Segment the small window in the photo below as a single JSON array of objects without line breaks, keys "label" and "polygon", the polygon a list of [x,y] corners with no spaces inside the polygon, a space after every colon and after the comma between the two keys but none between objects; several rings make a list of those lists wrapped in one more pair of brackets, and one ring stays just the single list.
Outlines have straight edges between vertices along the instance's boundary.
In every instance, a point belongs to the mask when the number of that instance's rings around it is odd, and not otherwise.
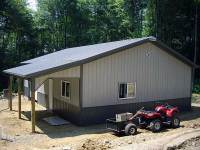
[{"label": "small window", "polygon": [[119,86],[119,98],[122,99],[135,98],[136,96],[136,83],[120,83]]},{"label": "small window", "polygon": [[61,96],[66,98],[69,99],[70,99],[70,83],[66,81],[62,81],[61,84]]}]

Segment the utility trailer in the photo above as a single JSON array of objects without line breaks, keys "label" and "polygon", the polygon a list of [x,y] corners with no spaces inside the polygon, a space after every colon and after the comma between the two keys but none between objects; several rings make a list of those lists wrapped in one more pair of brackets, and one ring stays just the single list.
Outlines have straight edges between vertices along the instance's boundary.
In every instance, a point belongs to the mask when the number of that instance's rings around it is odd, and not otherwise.
[{"label": "utility trailer", "polygon": [[137,128],[136,124],[132,123],[134,122],[132,121],[127,120],[130,118],[124,117],[125,115],[125,113],[121,114],[116,114],[126,119],[122,119],[118,120],[119,117],[114,118],[106,119],[106,128],[114,132],[119,134],[124,133],[127,135],[135,135],[137,132]]}]

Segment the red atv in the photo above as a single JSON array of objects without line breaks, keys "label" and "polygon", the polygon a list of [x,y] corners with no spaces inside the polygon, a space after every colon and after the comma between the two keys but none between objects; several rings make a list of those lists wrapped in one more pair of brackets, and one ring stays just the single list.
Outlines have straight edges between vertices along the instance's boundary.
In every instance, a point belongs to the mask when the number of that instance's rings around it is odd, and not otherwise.
[{"label": "red atv", "polygon": [[136,114],[129,117],[128,118],[121,121],[117,121],[116,118],[111,118],[106,120],[106,128],[117,133],[124,133],[127,135],[132,135],[136,134],[137,130],[137,127],[144,128],[150,128],[153,132],[157,132],[161,130],[163,125],[168,125],[174,128],[176,128],[180,126],[180,120],[178,116],[177,115],[179,111],[177,107],[174,107],[167,104],[163,105],[162,104],[156,106],[154,111],[147,111],[143,108],[137,111]]},{"label": "red atv", "polygon": [[153,132],[157,132],[160,131],[163,125],[168,125],[174,128],[176,128],[180,126],[180,120],[178,116],[177,115],[179,112],[178,108],[176,107],[171,106],[167,104],[164,105],[160,104],[162,105],[158,105],[155,107],[155,111],[149,111],[143,110],[143,108],[138,111],[137,112],[134,116],[129,119],[130,121],[136,119],[137,117],[138,121],[138,126],[141,128],[145,128],[149,127]]}]

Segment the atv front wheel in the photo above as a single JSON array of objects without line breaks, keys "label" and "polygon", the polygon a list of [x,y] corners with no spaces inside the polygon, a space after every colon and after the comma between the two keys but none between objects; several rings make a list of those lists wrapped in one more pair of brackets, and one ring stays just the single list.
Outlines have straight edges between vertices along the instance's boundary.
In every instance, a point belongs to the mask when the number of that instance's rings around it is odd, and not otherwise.
[{"label": "atv front wheel", "polygon": [[135,124],[130,123],[126,125],[125,128],[125,135],[135,135],[137,131],[137,128]]},{"label": "atv front wheel", "polygon": [[180,125],[180,118],[176,116],[174,116],[171,121],[171,124],[172,128],[178,128]]},{"label": "atv front wheel", "polygon": [[162,126],[162,124],[160,120],[152,120],[154,121],[150,122],[150,128],[152,132],[159,132],[161,130]]}]

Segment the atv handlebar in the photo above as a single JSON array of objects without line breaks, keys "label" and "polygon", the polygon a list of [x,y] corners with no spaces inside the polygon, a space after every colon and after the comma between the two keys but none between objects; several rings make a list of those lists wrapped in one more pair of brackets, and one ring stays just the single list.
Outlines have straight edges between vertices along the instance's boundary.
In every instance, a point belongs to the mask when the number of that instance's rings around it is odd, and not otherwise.
[{"label": "atv handlebar", "polygon": [[134,119],[138,114],[138,113],[144,109],[144,107],[143,107],[140,109],[131,117],[128,119],[130,120]]}]

